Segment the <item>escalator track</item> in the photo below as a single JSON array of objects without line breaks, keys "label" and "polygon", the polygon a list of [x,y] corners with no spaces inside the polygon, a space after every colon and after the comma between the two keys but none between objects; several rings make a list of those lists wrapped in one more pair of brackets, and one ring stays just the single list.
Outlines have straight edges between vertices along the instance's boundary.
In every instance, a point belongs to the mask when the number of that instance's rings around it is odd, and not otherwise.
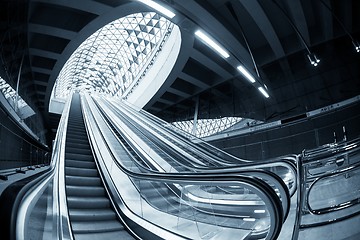
[{"label": "escalator track", "polygon": [[112,206],[98,171],[90,146],[87,135],[81,110],[79,94],[75,94],[71,103],[67,132],[65,152],[65,173],[66,195],[68,206],[69,216],[73,233],[75,239],[134,239],[134,237],[127,232],[123,225],[118,219],[117,215]]}]

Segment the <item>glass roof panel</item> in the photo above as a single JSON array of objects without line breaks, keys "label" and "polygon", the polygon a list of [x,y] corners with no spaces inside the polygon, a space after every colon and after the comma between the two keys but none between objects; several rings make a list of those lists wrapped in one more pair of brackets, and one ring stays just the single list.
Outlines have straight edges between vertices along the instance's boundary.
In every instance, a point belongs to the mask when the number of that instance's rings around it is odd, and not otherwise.
[{"label": "glass roof panel", "polygon": [[65,64],[58,77],[54,87],[52,96],[56,98],[66,98],[71,91],[76,88],[80,90],[93,91],[110,94],[112,96],[121,96],[131,84],[139,78],[151,61],[153,61],[161,49],[161,46],[171,32],[173,25],[170,21],[153,12],[140,13],[132,14],[114,21],[108,24],[94,33],[78,47]]},{"label": "glass roof panel", "polygon": [[4,79],[0,77],[0,90],[4,95],[8,102],[14,107],[16,103],[16,99],[18,102],[18,106],[17,106],[19,109],[28,106],[28,104],[20,97],[22,96],[17,96],[16,91],[16,90],[11,87]]},{"label": "glass roof panel", "polygon": [[239,117],[222,117],[224,118],[214,119],[199,119],[197,120],[196,129],[194,129],[194,122],[193,120],[185,121],[173,122],[172,124],[176,127],[182,130],[195,136],[200,138],[212,135],[223,131],[229,128],[237,123],[243,119]]}]

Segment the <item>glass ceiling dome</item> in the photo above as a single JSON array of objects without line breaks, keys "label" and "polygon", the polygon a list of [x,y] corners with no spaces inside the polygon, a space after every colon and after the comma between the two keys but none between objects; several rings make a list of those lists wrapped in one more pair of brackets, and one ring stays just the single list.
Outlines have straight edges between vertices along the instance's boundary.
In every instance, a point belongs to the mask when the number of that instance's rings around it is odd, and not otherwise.
[{"label": "glass ceiling dome", "polygon": [[154,12],[143,12],[129,15],[114,21],[104,26],[93,34],[78,47],[65,64],[56,80],[51,98],[60,99],[66,99],[70,92],[76,89],[83,91],[104,93],[113,96],[121,96],[131,87],[134,82],[138,82],[145,74],[155,61],[172,31],[175,25],[165,18]]}]

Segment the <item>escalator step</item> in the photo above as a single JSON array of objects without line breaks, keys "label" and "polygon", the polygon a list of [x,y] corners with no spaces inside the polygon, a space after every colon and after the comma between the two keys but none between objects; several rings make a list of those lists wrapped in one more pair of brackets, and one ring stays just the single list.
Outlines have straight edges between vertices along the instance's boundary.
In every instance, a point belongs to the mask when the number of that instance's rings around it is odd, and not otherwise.
[{"label": "escalator step", "polygon": [[67,185],[66,187],[66,191],[68,196],[83,196],[94,197],[105,196],[105,189],[101,186],[102,187],[92,186],[85,186],[87,187],[81,186],[73,186]]},{"label": "escalator step", "polygon": [[90,161],[94,161],[93,156],[91,155],[78,154],[74,153],[67,153],[66,151],[65,158],[68,159],[81,160]]},{"label": "escalator step", "polygon": [[114,211],[113,210],[109,208],[110,209],[69,209],[70,217],[72,221],[89,221],[87,222],[96,221],[115,220],[116,220],[116,216]]},{"label": "escalator step", "polygon": [[69,153],[81,154],[88,155],[92,155],[92,153],[91,149],[88,148],[90,147],[80,148],[71,148],[73,147],[66,146],[66,152]]},{"label": "escalator step", "polygon": [[90,148],[90,144],[88,142],[86,143],[77,143],[67,142],[66,147],[73,148]]},{"label": "escalator step", "polygon": [[70,138],[67,138],[66,140],[66,144],[89,144],[89,143],[88,139],[71,138]]},{"label": "escalator step", "polygon": [[75,240],[84,239],[88,240],[101,239],[134,239],[124,228],[124,227],[118,219],[116,213],[112,208],[110,199],[108,198],[97,168],[91,149],[81,110],[81,102],[79,94],[75,94],[72,100],[68,122],[68,127],[66,135],[65,158],[65,176],[67,205],[72,229]]},{"label": "escalator step", "polygon": [[84,123],[83,121],[79,122],[74,122],[70,120],[68,123],[68,129],[85,129]]},{"label": "escalator step", "polygon": [[115,231],[113,232],[99,233],[95,233],[77,234],[75,235],[76,240],[95,240],[112,239],[131,240],[135,239],[125,231]]},{"label": "escalator step", "polygon": [[120,231],[124,230],[124,227],[117,221],[99,221],[94,224],[93,222],[83,221],[80,221],[72,223],[72,227],[73,231],[75,234],[80,233],[98,233],[107,232]]},{"label": "escalator step", "polygon": [[68,203],[68,207],[74,209],[79,209],[83,208],[88,209],[97,208],[101,209],[102,208],[110,208],[110,200],[105,197],[90,197],[92,198],[86,197],[82,197],[76,196],[78,197],[73,196],[69,196],[67,197]]},{"label": "escalator step", "polygon": [[98,176],[98,172],[97,169],[78,168],[75,167],[65,167],[65,171],[66,175],[76,176],[85,177],[96,177]]},{"label": "escalator step", "polygon": [[102,186],[102,183],[100,178],[98,177],[87,177],[71,176],[67,175],[69,176],[66,176],[66,183],[67,185],[78,186]]},{"label": "escalator step", "polygon": [[68,129],[69,133],[74,132],[86,132],[85,126],[84,126],[82,122],[81,125],[78,125],[69,123],[69,124],[67,128],[67,131]]},{"label": "escalator step", "polygon": [[86,161],[80,160],[66,159],[65,162],[65,166],[68,167],[86,168],[96,169],[96,165],[94,161]]},{"label": "escalator step", "polygon": [[72,138],[79,139],[79,138],[83,139],[87,138],[87,136],[86,132],[78,133],[69,131],[67,134],[67,137]]},{"label": "escalator step", "polygon": [[78,128],[70,127],[66,130],[68,130],[68,133],[77,134],[82,134],[82,135],[86,134],[86,132],[85,128]]}]

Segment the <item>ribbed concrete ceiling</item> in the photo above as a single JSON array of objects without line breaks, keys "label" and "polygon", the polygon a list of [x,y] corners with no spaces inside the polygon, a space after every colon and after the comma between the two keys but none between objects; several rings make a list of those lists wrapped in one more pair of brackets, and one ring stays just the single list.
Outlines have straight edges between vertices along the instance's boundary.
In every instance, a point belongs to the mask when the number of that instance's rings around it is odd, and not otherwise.
[{"label": "ribbed concrete ceiling", "polygon": [[[177,24],[182,32],[182,48],[175,67],[163,87],[144,108],[168,121],[192,119],[194,113],[195,103],[199,99],[199,118],[211,118],[223,116],[239,116],[263,120],[271,120],[295,115],[352,97],[360,93],[359,74],[360,54],[355,52],[348,32],[356,39],[360,39],[360,0],[253,0],[209,0],[163,1],[157,0],[177,13],[172,21]],[[72,53],[83,41],[99,28],[114,20],[132,13],[154,10],[136,1],[100,0],[95,1],[81,0],[72,1],[56,0],[5,0],[0,3],[1,64],[0,73],[11,85],[15,86],[22,56],[25,52],[20,87],[21,96],[42,112],[49,129],[54,128],[56,123],[56,116],[48,114],[48,105],[52,88],[61,68]],[[250,49],[263,82],[268,88],[271,98],[266,100],[234,67],[234,62],[242,62],[255,76],[255,70],[249,49]],[[224,46],[233,56],[229,59],[223,59],[194,37],[194,32],[199,28],[203,29]],[[311,66],[306,56],[307,52],[301,37],[306,44],[321,60],[319,66],[315,68]]]}]

